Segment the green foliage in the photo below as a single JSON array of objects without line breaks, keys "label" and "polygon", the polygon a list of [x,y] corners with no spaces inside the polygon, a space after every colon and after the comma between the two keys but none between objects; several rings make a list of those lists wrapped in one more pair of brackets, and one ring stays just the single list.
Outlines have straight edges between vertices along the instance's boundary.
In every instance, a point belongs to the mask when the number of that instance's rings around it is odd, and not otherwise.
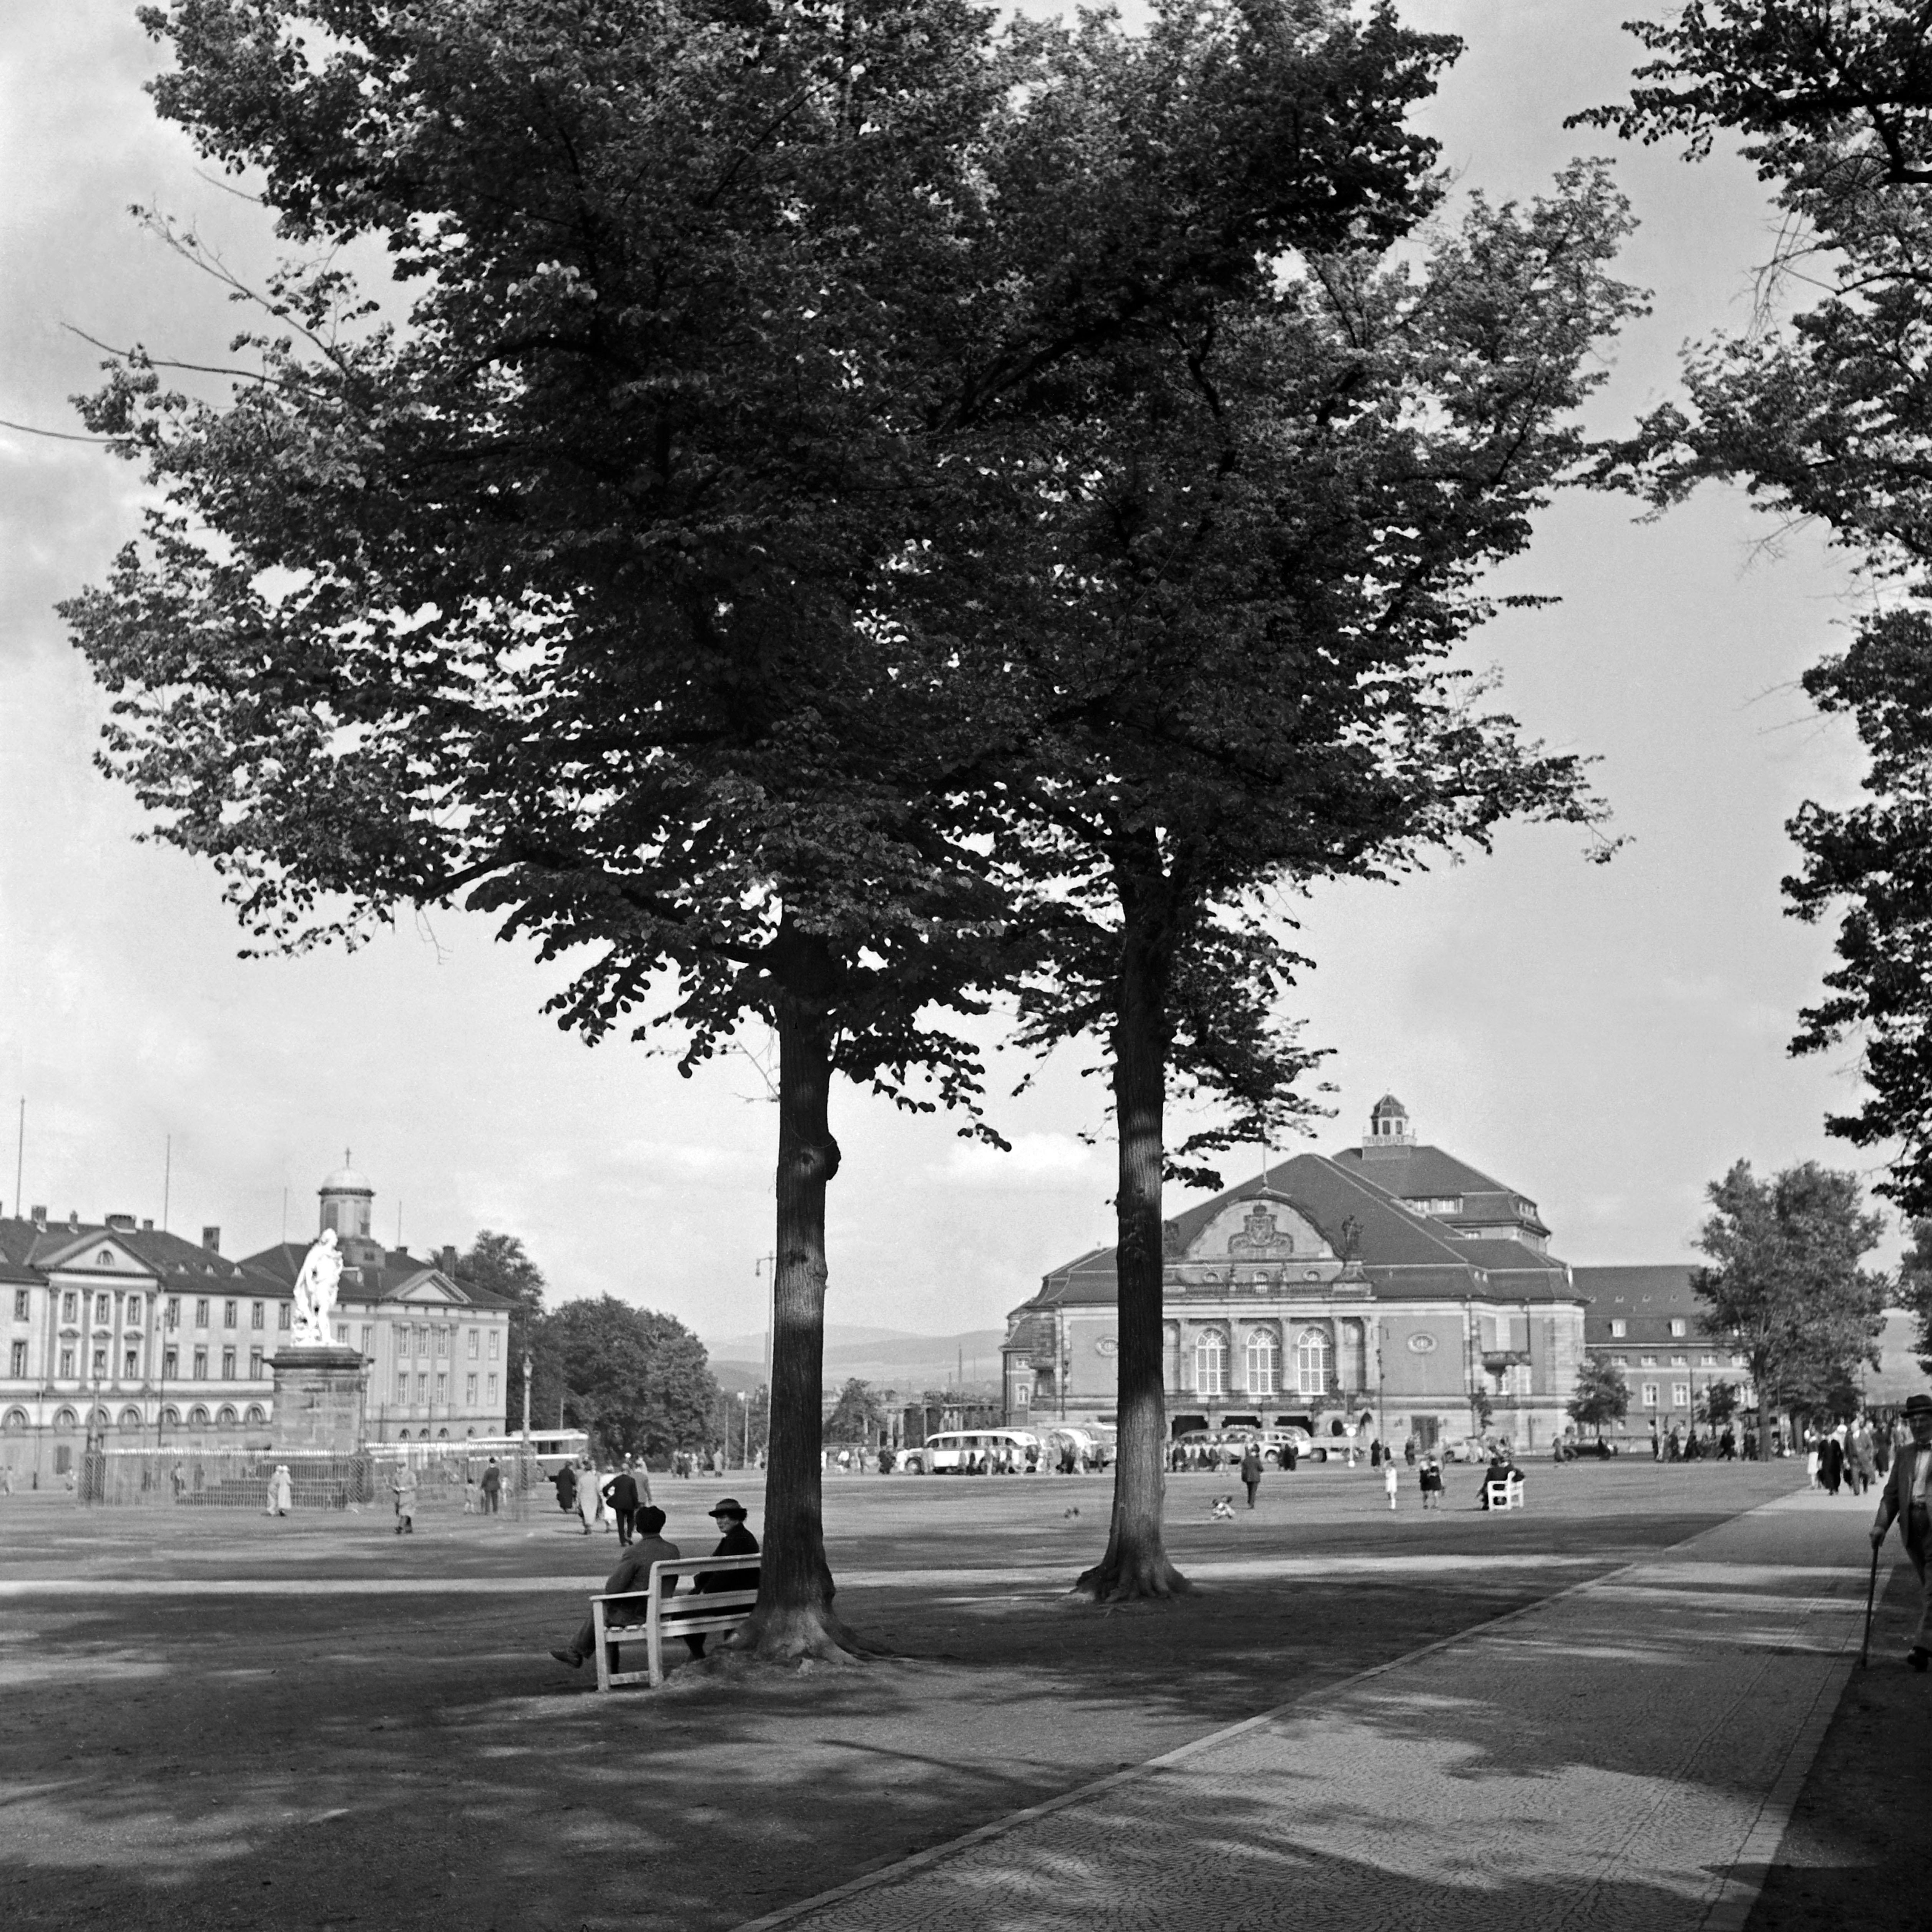
[{"label": "green foliage", "polygon": [[1882,1237],[1882,1216],[1862,1209],[1858,1177],[1807,1161],[1760,1181],[1742,1161],[1706,1190],[1712,1208],[1697,1241],[1714,1264],[1693,1275],[1693,1288],[1704,1306],[1704,1331],[1744,1352],[1750,1365],[1763,1427],[1774,1412],[1826,1410],[1840,1400],[1856,1366],[1878,1362],[1875,1343],[1890,1283],[1883,1274],[1862,1270],[1858,1262]]},{"label": "green foliage", "polygon": [[572,1424],[586,1429],[606,1456],[636,1454],[660,1458],[674,1449],[699,1448],[718,1438],[721,1397],[703,1344],[676,1320],[608,1296],[567,1303],[537,1324],[536,1341],[563,1383],[565,1416]]},{"label": "green foliage", "polygon": [[1470,1405],[1477,1433],[1486,1432],[1493,1419],[1494,1401],[1488,1389],[1478,1387],[1470,1395]]},{"label": "green foliage", "polygon": [[1898,1303],[1911,1312],[1916,1322],[1914,1342],[1922,1370],[1932,1376],[1932,1221],[1921,1219],[1910,1223],[1909,1243],[1902,1257],[1898,1283]]},{"label": "green foliage", "polygon": [[1804,862],[1784,888],[1795,915],[1809,922],[1838,914],[1838,959],[1822,1000],[1802,1012],[1796,1049],[1814,1052],[1857,1041],[1865,1086],[1858,1111],[1830,1119],[1829,1130],[1858,1144],[1889,1148],[1892,1177],[1880,1190],[1912,1214],[1932,1206],[1932,398],[1923,376],[1932,341],[1932,92],[1927,82],[1927,13],[1917,0],[1706,0],[1666,23],[1631,26],[1658,58],[1641,70],[1630,104],[1582,117],[1649,142],[1676,136],[1701,154],[1722,132],[1736,133],[1784,211],[1780,245],[1750,328],[1699,345],[1686,362],[1687,404],[1666,404],[1605,457],[1602,473],[1665,505],[1712,477],[1742,484],[1780,525],[1815,518],[1852,553],[1868,590],[1846,649],[1821,659],[1802,680],[1818,708],[1851,719],[1869,758],[1863,800],[1845,807],[1806,802],[1789,825]]},{"label": "green foliage", "polygon": [[1697,1419],[1712,1426],[1720,1428],[1737,1414],[1741,1395],[1738,1384],[1726,1381],[1719,1381],[1708,1384],[1697,1400]]},{"label": "green foliage", "polygon": [[1581,1427],[1594,1428],[1600,1436],[1606,1424],[1622,1422],[1628,1413],[1630,1394],[1621,1369],[1594,1357],[1587,1358],[1579,1370],[1574,1394],[1567,1406],[1567,1414]]},{"label": "green foliage", "polygon": [[873,1443],[886,1422],[887,1412],[884,1396],[862,1378],[848,1378],[824,1424],[825,1442],[838,1445],[862,1445]]}]

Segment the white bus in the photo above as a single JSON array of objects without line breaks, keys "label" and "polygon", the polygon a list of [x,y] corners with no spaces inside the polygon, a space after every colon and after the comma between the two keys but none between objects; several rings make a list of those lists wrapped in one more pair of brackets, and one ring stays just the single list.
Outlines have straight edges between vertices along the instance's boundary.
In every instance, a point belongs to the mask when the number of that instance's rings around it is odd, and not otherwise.
[{"label": "white bus", "polygon": [[[365,1443],[365,1451],[378,1461],[407,1460],[418,1466],[432,1460],[457,1458],[481,1464],[493,1456],[501,1463],[515,1464],[524,1450],[521,1434],[469,1437],[457,1441]],[[588,1432],[577,1430],[532,1430],[529,1438],[530,1459],[548,1475],[567,1462],[574,1464],[589,1451]]]},{"label": "white bus", "polygon": [[928,1437],[923,1445],[906,1453],[907,1467],[928,1474],[1026,1473],[1030,1466],[1035,1472],[1040,1468],[1043,1452],[1040,1436],[1030,1430],[1006,1429],[940,1432]]}]

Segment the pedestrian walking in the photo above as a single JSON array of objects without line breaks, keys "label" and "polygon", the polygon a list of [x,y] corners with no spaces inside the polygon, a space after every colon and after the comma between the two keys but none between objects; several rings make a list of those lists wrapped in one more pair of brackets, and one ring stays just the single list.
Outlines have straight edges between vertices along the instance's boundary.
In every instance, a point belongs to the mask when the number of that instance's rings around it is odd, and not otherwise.
[{"label": "pedestrian walking", "polygon": [[502,1470],[497,1460],[493,1456],[489,1459],[483,1473],[481,1484],[484,1513],[490,1514],[499,1514],[500,1502]]},{"label": "pedestrian walking", "polygon": [[286,1516],[289,1512],[292,1499],[292,1481],[288,1465],[277,1465],[269,1480],[266,1514],[277,1516]]},{"label": "pedestrian walking", "polygon": [[1418,1451],[1413,1436],[1406,1438],[1403,1446],[1404,1460],[1407,1466],[1412,1468],[1416,1466],[1418,1460]]},{"label": "pedestrian walking", "polygon": [[594,1464],[586,1457],[580,1472],[576,1493],[578,1514],[584,1534],[589,1536],[604,1509],[600,1478]]},{"label": "pedestrian walking", "polygon": [[575,1514],[578,1486],[577,1472],[571,1463],[565,1462],[556,1471],[551,1478],[555,1487],[559,1508],[562,1513]]},{"label": "pedestrian walking", "polygon": [[1240,1465],[1240,1475],[1246,1492],[1247,1507],[1251,1510],[1256,1508],[1257,1495],[1263,1474],[1263,1462],[1258,1445],[1250,1441]]},{"label": "pedestrian walking", "polygon": [[628,1547],[632,1539],[634,1526],[640,1504],[636,1480],[628,1467],[616,1471],[603,1486],[602,1496],[614,1515],[620,1547]]},{"label": "pedestrian walking", "polygon": [[464,1480],[464,1496],[463,1514],[472,1515],[479,1513],[481,1506],[481,1488],[479,1481],[472,1472],[466,1468]]},{"label": "pedestrian walking", "polygon": [[1904,1414],[1911,1431],[1911,1442],[1898,1450],[1870,1534],[1875,1552],[1880,1547],[1892,1522],[1898,1521],[1906,1553],[1918,1582],[1921,1599],[1920,1613],[1908,1648],[1906,1661],[1914,1671],[1924,1673],[1932,1660],[1932,1569],[1928,1569],[1928,1542],[1932,1542],[1932,1396],[1916,1393],[1907,1398]]},{"label": "pedestrian walking", "polygon": [[1826,1436],[1818,1444],[1820,1479],[1826,1493],[1835,1498],[1839,1493],[1843,1483],[1844,1470],[1844,1448],[1840,1438],[1835,1433]]},{"label": "pedestrian walking", "polygon": [[1425,1510],[1440,1509],[1444,1487],[1443,1475],[1440,1464],[1434,1454],[1431,1454],[1424,1458],[1420,1472],[1420,1486],[1423,1507]]},{"label": "pedestrian walking", "polygon": [[405,1453],[399,1461],[391,1486],[394,1498],[396,1534],[412,1534],[414,1514],[419,1480]]},{"label": "pedestrian walking", "polygon": [[1398,1474],[1394,1461],[1391,1458],[1387,1463],[1384,1471],[1384,1484],[1390,1510],[1394,1512],[1398,1508]]}]

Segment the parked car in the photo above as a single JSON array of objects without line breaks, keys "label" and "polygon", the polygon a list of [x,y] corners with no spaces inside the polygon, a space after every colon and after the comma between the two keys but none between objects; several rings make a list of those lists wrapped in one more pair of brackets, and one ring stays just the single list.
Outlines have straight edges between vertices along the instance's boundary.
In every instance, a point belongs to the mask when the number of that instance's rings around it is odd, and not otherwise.
[{"label": "parked car", "polygon": [[1467,1436],[1449,1441],[1439,1447],[1438,1452],[1445,1460],[1463,1463],[1488,1462],[1503,1445],[1477,1436]]}]

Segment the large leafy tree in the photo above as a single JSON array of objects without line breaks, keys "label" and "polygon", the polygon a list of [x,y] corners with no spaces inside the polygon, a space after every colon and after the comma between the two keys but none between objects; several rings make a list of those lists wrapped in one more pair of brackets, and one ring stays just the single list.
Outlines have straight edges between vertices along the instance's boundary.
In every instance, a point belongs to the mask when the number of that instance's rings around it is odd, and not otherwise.
[{"label": "large leafy tree", "polygon": [[1580,1426],[1594,1428],[1600,1438],[1606,1424],[1622,1422],[1628,1414],[1630,1400],[1629,1388],[1622,1370],[1615,1365],[1593,1358],[1586,1360],[1579,1370],[1574,1393],[1567,1406],[1567,1413]]},{"label": "large leafy tree", "polygon": [[1898,1278],[1898,1303],[1912,1315],[1916,1324],[1914,1344],[1922,1370],[1932,1376],[1932,1220],[1921,1219],[1910,1224],[1909,1242],[1901,1260]]},{"label": "large leafy tree", "polygon": [[[1492,613],[1484,572],[1528,543],[1534,512],[1583,466],[1576,408],[1599,377],[1592,352],[1638,303],[1610,272],[1628,217],[1598,169],[1573,167],[1546,200],[1496,208],[1476,196],[1460,223],[1423,225],[1438,188],[1419,157],[1402,220],[1322,247],[1256,256],[1147,330],[1072,359],[1052,400],[996,445],[1000,460],[1035,466],[1039,500],[958,588],[962,633],[980,610],[1015,614],[998,634],[1031,734],[989,764],[980,824],[1003,886],[1048,937],[1022,997],[1023,1038],[1036,1048],[1097,1038],[1110,1076],[1118,1148],[1119,1456],[1108,1548],[1078,1588],[1105,1600],[1184,1590],[1162,1547],[1164,1176],[1215,1184],[1202,1157],[1239,1140],[1276,1139],[1306,1106],[1295,1084],[1312,1059],[1280,1013],[1297,968],[1281,896],[1324,878],[1390,875],[1441,850],[1482,846],[1508,818],[1598,819],[1579,760],[1541,752],[1451,660],[1455,648]],[[1064,90],[1070,143],[1130,142],[1150,127],[1166,140],[1158,88],[1134,118],[1100,115],[1100,82]],[[1174,1090],[1218,1105],[1215,1124],[1170,1150],[1164,1111]],[[1063,58],[1076,71],[1098,55],[1076,39]],[[1120,196],[1146,191],[1130,170]]]},{"label": "large leafy tree", "polygon": [[[766,1564],[750,1639],[770,1655],[839,1647],[818,1494],[826,1189],[839,1162],[827,1108],[835,1072],[879,1084],[912,1106],[970,1098],[976,1063],[949,1018],[1010,972],[1014,923],[953,807],[995,726],[1003,743],[1031,728],[985,703],[1000,665],[960,648],[926,563],[981,543],[1037,476],[973,460],[989,428],[1038,412],[1068,361],[1112,340],[1156,335],[1198,289],[1251,274],[1255,258],[1399,226],[1424,149],[1401,123],[1446,46],[1311,0],[1177,11],[1161,26],[1173,148],[1120,128],[1105,168],[1034,131],[1080,75],[1044,69],[1054,38],[946,0],[742,5],[734,1],[181,0],[143,16],[177,56],[156,100],[219,164],[254,170],[287,239],[323,256],[262,292],[273,321],[238,342],[230,393],[211,401],[169,389],[146,356],[116,367],[87,417],[146,463],[160,502],[107,584],[68,607],[75,634],[117,699],[104,759],[158,815],[160,835],[212,859],[260,944],[353,939],[398,904],[466,899],[571,968],[558,1017],[597,1038],[640,1008],[682,1028],[687,1070],[754,1013],[778,1036],[778,1256]],[[326,250],[371,238],[385,245],[410,306],[392,327]],[[1096,71],[1139,72],[1132,38],[1095,23]],[[1114,116],[1150,104],[1146,86],[1111,97]]]},{"label": "large leafy tree", "polygon": [[1932,1212],[1932,22],[1920,0],[1709,0],[1660,22],[1630,27],[1655,58],[1639,69],[1630,102],[1583,117],[1649,142],[1680,138],[1695,157],[1729,135],[1774,188],[1784,220],[1758,316],[1748,332],[1712,338],[1688,358],[1685,402],[1664,405],[1606,460],[1606,470],[1666,505],[1709,478],[1737,482],[1780,523],[1814,519],[1852,554],[1868,591],[1846,648],[1822,657],[1803,680],[1818,706],[1852,721],[1869,758],[1864,800],[1846,808],[1807,802],[1790,824],[1804,863],[1784,888],[1792,912],[1808,921],[1838,916],[1837,956],[1822,1000],[1803,1013],[1795,1049],[1814,1052],[1857,1040],[1867,1088],[1858,1110],[1828,1120],[1834,1134],[1890,1151],[1892,1176],[1881,1189],[1911,1215]]},{"label": "large leafy tree", "polygon": [[1882,1330],[1888,1278],[1859,1264],[1882,1235],[1883,1216],[1863,1207],[1857,1175],[1806,1161],[1761,1180],[1742,1161],[1706,1190],[1712,1207],[1697,1242],[1712,1262],[1692,1276],[1707,1334],[1729,1342],[1748,1358],[1757,1401],[1760,1459],[1769,1460],[1773,1416],[1780,1411],[1830,1410],[1842,1402],[1853,1371],[1862,1364],[1877,1364],[1875,1339]]},{"label": "large leafy tree", "polygon": [[562,1380],[566,1418],[590,1432],[598,1448],[606,1455],[663,1457],[675,1449],[698,1448],[718,1438],[722,1397],[702,1343],[676,1319],[607,1296],[567,1303],[538,1324],[538,1342]]}]

